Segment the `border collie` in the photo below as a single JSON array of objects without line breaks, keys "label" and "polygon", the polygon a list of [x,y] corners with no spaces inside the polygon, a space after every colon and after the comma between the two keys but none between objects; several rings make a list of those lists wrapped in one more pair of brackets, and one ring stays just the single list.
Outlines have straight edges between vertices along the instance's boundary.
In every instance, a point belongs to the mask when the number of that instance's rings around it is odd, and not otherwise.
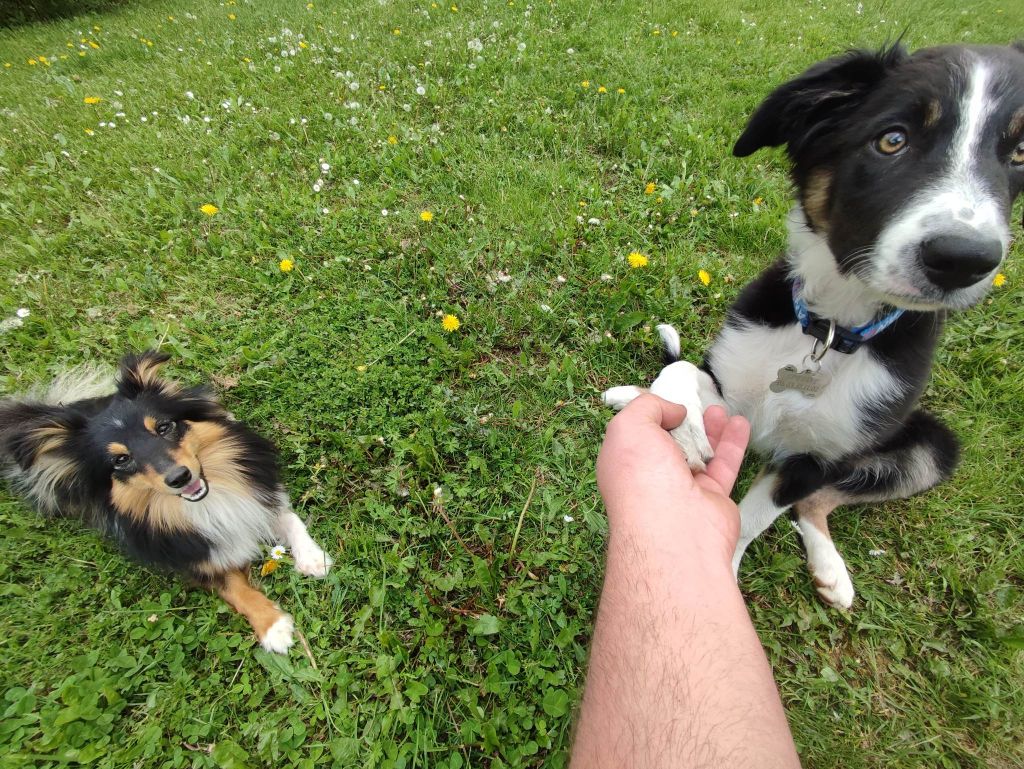
[{"label": "border collie", "polygon": [[[673,432],[692,467],[701,468],[712,455],[702,425],[703,409],[717,402],[752,424],[752,447],[767,457],[767,465],[741,503],[741,537],[733,560],[736,571],[749,543],[793,506],[817,592],[827,604],[849,609],[855,593],[845,564],[828,533],[827,515],[839,505],[897,499],[922,492],[950,477],[958,460],[958,442],[950,430],[916,404],[928,381],[934,349],[948,311],[973,306],[986,295],[1009,248],[1011,206],[1024,187],[1024,42],[1007,46],[942,46],[908,54],[900,44],[876,52],[856,51],[819,63],[771,93],[755,112],[733,149],[740,158],[766,147],[786,145],[798,198],[788,220],[789,241],[785,254],[742,291],[700,368],[685,362],[669,362],[651,391],[688,407],[687,421]],[[605,392],[606,403],[620,409],[641,391],[635,387],[616,387]],[[659,327],[670,361],[679,359],[680,341],[673,327]]]},{"label": "border collie", "polygon": [[202,388],[185,389],[158,374],[168,355],[152,351],[123,357],[113,393],[110,378],[84,367],[57,379],[43,396],[0,399],[0,463],[14,488],[46,515],[73,515],[115,541],[126,555],[148,566],[177,573],[193,583],[215,590],[250,622],[264,649],[285,654],[293,642],[293,620],[248,581],[247,570],[267,545],[283,539],[291,549],[297,571],[310,576],[325,577],[333,562],[308,535],[305,525],[292,510],[279,478],[276,447],[230,416],[208,391]]}]

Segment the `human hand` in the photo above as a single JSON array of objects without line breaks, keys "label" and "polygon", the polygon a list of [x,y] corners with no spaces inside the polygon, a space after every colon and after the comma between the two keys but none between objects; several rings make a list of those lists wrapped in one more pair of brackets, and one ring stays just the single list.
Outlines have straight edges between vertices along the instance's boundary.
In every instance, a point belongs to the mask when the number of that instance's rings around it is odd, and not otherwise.
[{"label": "human hand", "polygon": [[750,426],[743,417],[728,417],[722,407],[712,406],[704,414],[705,428],[715,454],[704,472],[690,472],[683,454],[668,432],[682,422],[686,413],[685,408],[651,394],[643,394],[629,404],[609,422],[597,462],[597,480],[607,511],[612,534],[627,529],[656,539],[663,538],[666,545],[675,543],[693,548],[729,564],[739,536],[738,506],[729,498],[749,439]]}]

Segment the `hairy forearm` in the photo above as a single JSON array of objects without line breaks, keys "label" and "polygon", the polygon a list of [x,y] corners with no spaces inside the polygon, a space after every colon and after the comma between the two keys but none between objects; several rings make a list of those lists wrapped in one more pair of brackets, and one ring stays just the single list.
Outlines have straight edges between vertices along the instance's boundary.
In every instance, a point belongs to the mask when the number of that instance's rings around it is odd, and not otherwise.
[{"label": "hairy forearm", "polygon": [[727,563],[687,544],[684,528],[675,532],[620,525],[610,537],[606,577],[599,609],[583,705],[573,755],[572,767],[643,767],[647,769],[662,767],[799,767],[797,757],[769,667]]}]

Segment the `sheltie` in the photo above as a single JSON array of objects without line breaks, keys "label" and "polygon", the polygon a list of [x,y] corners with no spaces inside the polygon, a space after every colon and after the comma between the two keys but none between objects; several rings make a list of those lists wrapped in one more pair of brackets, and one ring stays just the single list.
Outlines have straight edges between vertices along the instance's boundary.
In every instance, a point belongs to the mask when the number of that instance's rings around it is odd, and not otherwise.
[{"label": "sheltie", "polygon": [[125,355],[115,378],[84,366],[56,379],[44,393],[0,400],[0,466],[15,490],[46,516],[73,516],[112,539],[129,558],[155,569],[174,572],[194,584],[214,590],[249,621],[264,649],[285,654],[293,643],[294,620],[248,582],[248,568],[269,545],[283,540],[291,550],[297,571],[313,577],[325,577],[333,561],[310,537],[303,522],[292,510],[279,475],[277,452],[274,445],[231,417],[208,388],[186,388],[162,378],[159,372],[170,356],[154,351]]}]

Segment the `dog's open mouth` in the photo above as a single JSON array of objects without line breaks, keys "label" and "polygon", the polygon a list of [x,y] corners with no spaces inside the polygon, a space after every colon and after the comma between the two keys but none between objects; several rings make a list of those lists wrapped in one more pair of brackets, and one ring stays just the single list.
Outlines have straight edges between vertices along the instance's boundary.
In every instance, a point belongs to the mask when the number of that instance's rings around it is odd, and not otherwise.
[{"label": "dog's open mouth", "polygon": [[209,493],[209,487],[204,478],[200,477],[180,491],[179,496],[186,501],[195,502],[202,500]]}]

